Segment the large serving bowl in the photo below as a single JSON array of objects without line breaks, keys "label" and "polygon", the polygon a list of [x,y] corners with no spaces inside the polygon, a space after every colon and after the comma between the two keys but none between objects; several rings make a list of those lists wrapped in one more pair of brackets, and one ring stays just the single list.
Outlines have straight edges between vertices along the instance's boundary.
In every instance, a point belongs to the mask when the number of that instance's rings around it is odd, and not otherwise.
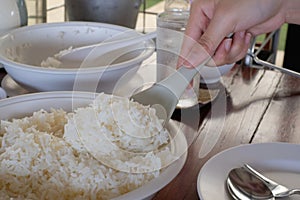
[{"label": "large serving bowl", "polygon": [[219,82],[223,75],[224,75],[230,71],[233,67],[236,64],[234,63],[232,64],[227,64],[220,66],[215,67],[205,66],[201,69],[200,68],[200,72],[199,72],[201,76],[200,82],[206,84],[213,84]]},{"label": "large serving bowl", "polygon": [[[48,111],[52,108],[61,108],[68,112],[76,108],[86,106],[92,102],[95,97],[95,93],[83,92],[73,92],[69,91],[67,92],[59,91],[57,92],[46,92],[23,95],[0,100],[0,120],[7,120],[15,118],[20,118],[26,116],[31,116],[33,112],[43,109]],[[176,161],[163,170],[159,176],[137,189],[116,198],[118,200],[147,199],[151,199],[151,197],[171,181],[181,170],[185,162],[187,154],[187,140],[177,124],[171,120],[167,127],[170,133],[173,137],[173,142],[172,147],[174,154],[180,156]]]},{"label": "large serving bowl", "polygon": [[98,92],[102,91],[110,93],[116,81],[126,73],[135,73],[142,62],[154,52],[155,47],[153,41],[147,41],[128,47],[114,51],[114,59],[104,65],[95,62],[93,66],[88,66],[72,68],[55,68],[41,67],[41,62],[47,58],[51,57],[60,51],[72,47],[76,47],[98,43],[102,42],[121,34],[126,33],[126,36],[133,37],[142,34],[131,29],[115,25],[87,22],[63,22],[61,23],[49,23],[41,24],[19,28],[12,31],[0,38],[0,61],[9,75],[18,83],[26,89],[38,91],[65,91],[76,90]]}]

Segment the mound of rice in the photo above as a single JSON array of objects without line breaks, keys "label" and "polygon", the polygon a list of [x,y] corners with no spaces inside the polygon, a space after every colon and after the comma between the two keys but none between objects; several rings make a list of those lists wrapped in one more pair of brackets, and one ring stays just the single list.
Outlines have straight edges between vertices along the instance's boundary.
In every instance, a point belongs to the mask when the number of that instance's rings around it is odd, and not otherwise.
[{"label": "mound of rice", "polygon": [[72,113],[68,113],[60,109],[52,109],[49,113],[42,109],[31,116],[20,119],[14,119],[10,121],[1,121],[0,138],[0,199],[73,199],[110,199],[136,189],[159,175],[162,169],[177,158],[173,156],[169,145],[170,139],[167,130],[163,129],[161,122],[157,118],[153,109],[128,100],[128,98],[118,97],[101,93],[92,104],[83,108],[79,108]]}]

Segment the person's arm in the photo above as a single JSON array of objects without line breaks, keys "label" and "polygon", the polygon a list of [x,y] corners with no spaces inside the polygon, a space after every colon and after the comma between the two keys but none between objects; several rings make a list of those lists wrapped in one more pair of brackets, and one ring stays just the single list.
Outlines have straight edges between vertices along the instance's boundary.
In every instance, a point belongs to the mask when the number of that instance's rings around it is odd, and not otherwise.
[{"label": "person's arm", "polygon": [[300,24],[300,1],[298,0],[288,0],[286,3],[286,17],[285,21],[286,23],[295,24]]},{"label": "person's arm", "polygon": [[[192,4],[190,17],[186,31],[186,37],[183,43],[180,64],[183,64],[187,66],[196,66],[203,62],[208,55],[213,56],[215,63],[219,65],[236,62],[242,58],[246,53],[250,43],[251,36],[255,36],[264,33],[270,32],[277,29],[285,22],[295,21],[299,16],[299,12],[294,12],[294,14],[286,14],[288,9],[292,8],[299,10],[299,5],[300,0],[194,0]],[[233,38],[226,38],[230,33],[234,33]]]}]

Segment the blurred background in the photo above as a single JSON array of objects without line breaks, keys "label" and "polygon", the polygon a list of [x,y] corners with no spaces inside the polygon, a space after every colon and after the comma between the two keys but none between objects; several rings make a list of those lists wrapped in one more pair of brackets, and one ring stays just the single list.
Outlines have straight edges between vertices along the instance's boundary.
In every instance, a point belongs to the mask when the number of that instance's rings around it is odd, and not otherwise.
[{"label": "blurred background", "polygon": [[[25,0],[27,6],[28,12],[28,24],[30,25],[45,22],[60,22],[68,20],[66,4],[73,1],[58,0]],[[140,3],[138,16],[136,24],[136,29],[143,32],[147,32],[151,29],[156,28],[156,15],[164,10],[164,0],[135,0]],[[89,2],[93,2],[93,0],[88,0],[90,1],[85,1],[85,3]],[[72,2],[79,2],[78,0],[74,1]],[[130,11],[126,10],[127,14]],[[131,0],[129,1],[135,1]]]},{"label": "blurred background", "polygon": [[[29,25],[46,22],[60,22],[70,20],[68,14],[71,15],[73,10],[73,19],[80,19],[80,16],[74,16],[76,13],[75,7],[80,5],[71,5],[75,2],[80,3],[80,0],[25,0],[27,6],[28,14],[28,23]],[[128,25],[128,27],[134,28],[139,31],[144,33],[152,31],[156,28],[156,15],[164,11],[164,0],[128,0],[131,1],[136,1],[138,8],[138,16],[136,22],[132,22],[136,25],[132,26]],[[274,62],[281,66],[283,62],[288,27],[287,23],[281,27],[278,36],[279,37],[276,42],[276,48],[277,50]],[[257,37],[255,43],[259,44],[263,42],[267,36],[262,34],[261,36]],[[83,1],[85,4],[94,2],[95,0]],[[91,7],[87,12],[91,14]],[[94,8],[98,5],[90,5]],[[81,12],[77,11],[77,13],[81,13],[82,16],[83,10]],[[126,12],[130,13],[127,8]],[[107,2],[113,2],[111,1],[104,1]],[[99,10],[96,12],[100,13]],[[133,10],[132,12],[137,12]],[[116,1],[120,2],[119,0]]]}]

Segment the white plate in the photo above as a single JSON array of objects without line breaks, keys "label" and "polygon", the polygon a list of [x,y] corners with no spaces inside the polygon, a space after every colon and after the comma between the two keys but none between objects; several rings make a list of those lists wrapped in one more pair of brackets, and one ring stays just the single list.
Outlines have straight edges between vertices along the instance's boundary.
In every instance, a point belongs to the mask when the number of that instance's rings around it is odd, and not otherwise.
[{"label": "white plate", "polygon": [[[2,79],[1,86],[6,92],[8,97],[18,96],[19,95],[37,92],[38,91],[30,90],[28,89],[23,87],[20,85],[8,75],[7,75]],[[122,96],[125,96],[132,93],[132,92],[138,85],[142,85],[143,83],[143,79],[140,74],[136,74],[125,84],[117,84],[116,88],[115,89],[114,94]],[[119,82],[122,83],[122,78],[120,78]]]},{"label": "white plate", "polygon": [[[227,200],[231,199],[226,190],[225,181],[229,172],[233,168],[240,167],[247,163],[262,173],[275,181],[291,188],[300,188],[300,145],[284,143],[260,143],[258,144],[249,144],[237,146],[219,153],[206,162],[200,171],[198,176],[197,185],[198,194],[201,200],[216,200],[218,199]],[[295,196],[288,199],[299,200],[299,196]]]},{"label": "white plate", "polygon": [[31,91],[29,91],[24,88],[17,83],[8,75],[7,75],[2,79],[1,86],[6,92],[8,97],[16,96],[19,95],[24,94],[31,93]]},{"label": "white plate", "polygon": [[2,88],[0,86],[0,99],[8,98],[7,97],[6,91]]}]

